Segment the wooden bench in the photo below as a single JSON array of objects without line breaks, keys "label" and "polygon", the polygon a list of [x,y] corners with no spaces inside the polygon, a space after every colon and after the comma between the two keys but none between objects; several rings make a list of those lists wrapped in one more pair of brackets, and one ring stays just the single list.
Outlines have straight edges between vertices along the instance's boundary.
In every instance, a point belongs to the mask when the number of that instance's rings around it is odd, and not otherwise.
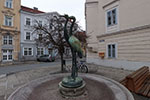
[{"label": "wooden bench", "polygon": [[139,94],[149,97],[150,97],[150,76],[149,67],[143,66],[145,67],[142,67],[134,72],[127,76],[126,77],[125,79],[120,82],[131,91],[136,93]]}]

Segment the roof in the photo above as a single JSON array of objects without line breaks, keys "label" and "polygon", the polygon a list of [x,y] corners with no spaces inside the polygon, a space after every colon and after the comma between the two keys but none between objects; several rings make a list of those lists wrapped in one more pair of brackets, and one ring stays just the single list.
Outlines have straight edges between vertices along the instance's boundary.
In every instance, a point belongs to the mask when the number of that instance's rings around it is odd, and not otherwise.
[{"label": "roof", "polygon": [[42,11],[41,11],[36,8],[37,9],[28,8],[30,7],[21,6],[21,10],[24,11],[36,14],[42,13],[46,13]]}]

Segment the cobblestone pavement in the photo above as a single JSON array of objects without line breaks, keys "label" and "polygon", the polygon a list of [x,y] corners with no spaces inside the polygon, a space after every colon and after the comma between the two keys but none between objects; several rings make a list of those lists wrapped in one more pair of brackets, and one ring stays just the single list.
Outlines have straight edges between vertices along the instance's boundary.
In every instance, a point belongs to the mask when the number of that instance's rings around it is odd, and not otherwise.
[{"label": "cobblestone pavement", "polygon": [[[25,71],[21,72],[16,72],[18,73],[8,75],[6,76],[2,76],[0,79],[0,100],[4,100],[15,90],[22,85],[27,83],[38,78],[48,75],[56,73],[59,73],[60,71],[60,66],[56,66],[56,67],[43,68],[39,68],[32,70]],[[93,64],[87,64],[89,69],[89,73],[96,74],[98,74],[115,80],[119,82],[121,80],[126,76],[132,72],[132,71],[120,69],[108,67],[100,66]],[[133,94],[133,95],[135,99],[136,100],[150,100],[150,99],[139,95]]]}]

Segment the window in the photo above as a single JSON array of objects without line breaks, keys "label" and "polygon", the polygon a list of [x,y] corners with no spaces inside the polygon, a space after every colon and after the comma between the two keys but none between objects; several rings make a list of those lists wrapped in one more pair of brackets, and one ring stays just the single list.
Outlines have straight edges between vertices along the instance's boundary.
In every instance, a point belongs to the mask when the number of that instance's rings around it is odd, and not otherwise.
[{"label": "window", "polygon": [[108,51],[108,58],[116,58],[116,44],[109,44],[107,48],[109,49],[107,49]]},{"label": "window", "polygon": [[42,34],[39,34],[39,40],[42,40]]},{"label": "window", "polygon": [[4,35],[6,36],[3,36],[3,44],[6,45],[12,45],[13,44],[13,40],[12,36],[8,35]]},{"label": "window", "polygon": [[112,26],[117,24],[117,9],[115,7],[114,9],[107,11],[107,24],[108,28],[110,26]]},{"label": "window", "polygon": [[39,21],[39,25],[43,26],[42,25],[42,21]]},{"label": "window", "polygon": [[24,54],[25,56],[29,56],[33,55],[32,52],[32,48],[24,48]]},{"label": "window", "polygon": [[12,3],[13,5],[12,0],[6,0],[5,3],[5,7],[10,8],[12,8]]},{"label": "window", "polygon": [[13,58],[12,54],[13,50],[3,50],[3,61],[11,61]]},{"label": "window", "polygon": [[26,38],[24,39],[28,40],[31,40],[31,36],[30,32],[26,32]]},{"label": "window", "polygon": [[37,48],[37,55],[43,55],[44,53],[44,49],[42,48]]},{"label": "window", "polygon": [[12,21],[13,23],[12,19],[13,20],[12,16],[7,16],[6,14],[5,19],[4,25],[9,26],[13,26],[13,25]]},{"label": "window", "polygon": [[7,50],[3,50],[3,60],[7,60]]},{"label": "window", "polygon": [[65,52],[68,57],[69,55],[70,51],[69,53],[70,49],[68,48],[64,49],[67,51]]},{"label": "window", "polygon": [[30,26],[31,24],[31,19],[30,18],[26,18],[26,25]]},{"label": "window", "polygon": [[12,50],[8,50],[8,60],[12,60]]}]

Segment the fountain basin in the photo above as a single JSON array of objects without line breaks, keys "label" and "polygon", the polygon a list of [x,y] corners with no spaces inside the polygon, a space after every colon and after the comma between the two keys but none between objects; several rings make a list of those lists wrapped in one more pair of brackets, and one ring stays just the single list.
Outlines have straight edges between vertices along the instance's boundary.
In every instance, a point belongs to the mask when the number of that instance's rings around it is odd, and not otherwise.
[{"label": "fountain basin", "polygon": [[71,74],[54,74],[56,75],[51,75],[32,81],[19,88],[15,91],[9,96],[8,100],[134,100],[134,99],[131,93],[123,86],[119,83],[113,80],[99,75],[89,74],[79,74],[79,76],[83,78],[86,83],[85,91],[83,94],[83,95],[75,97],[65,97],[61,95],[58,86],[59,82],[63,79],[63,77],[70,75]]}]

